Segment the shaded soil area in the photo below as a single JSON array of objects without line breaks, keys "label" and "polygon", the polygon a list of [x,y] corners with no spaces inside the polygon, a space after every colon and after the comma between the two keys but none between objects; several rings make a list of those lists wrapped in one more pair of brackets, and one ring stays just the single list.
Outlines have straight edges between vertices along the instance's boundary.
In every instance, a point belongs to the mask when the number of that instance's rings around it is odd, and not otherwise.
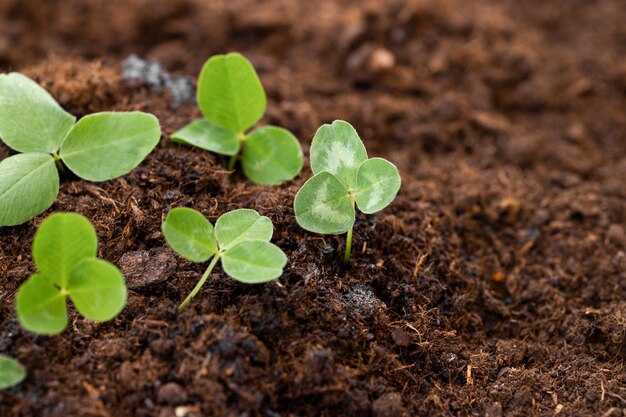
[{"label": "shaded soil area", "polygon": [[[161,144],[133,174],[97,185],[66,176],[52,211],[78,211],[93,221],[100,237],[100,256],[119,265],[126,274],[130,291],[127,309],[111,323],[86,322],[72,310],[69,329],[57,337],[40,337],[20,329],[12,305],[17,288],[34,270],[30,252],[32,236],[45,214],[24,225],[0,230],[0,351],[18,358],[30,371],[20,386],[0,392],[0,416],[355,416],[396,417],[426,415],[527,416],[531,415],[618,416],[626,412],[626,3],[621,0],[519,1],[409,0],[323,1],[181,0],[154,3],[146,0],[78,1],[1,0],[0,5],[0,69],[22,71],[43,84],[66,109],[78,116],[102,110],[142,110],[156,114],[164,128]],[[256,66],[268,94],[268,110],[263,122],[281,125],[296,133],[306,152],[319,124],[341,118],[353,123],[372,155],[385,157],[398,165],[404,182],[396,202],[379,214],[357,217],[352,266],[340,266],[344,237],[309,234],[296,226],[292,206],[294,195],[310,174],[308,166],[295,181],[276,188],[254,186],[238,172],[228,174],[223,157],[170,143],[169,134],[200,115],[193,104],[174,108],[167,91],[152,91],[146,84],[121,81],[122,62],[131,54],[155,59],[171,74],[196,76],[205,58],[232,49],[246,54]],[[168,209],[190,205],[214,220],[228,210],[246,206],[270,217],[276,226],[275,241],[291,259],[281,280],[258,286],[241,285],[217,270],[191,306],[178,316],[176,308],[204,270],[174,255],[164,242],[159,227]],[[0,158],[11,154],[0,144]]]}]

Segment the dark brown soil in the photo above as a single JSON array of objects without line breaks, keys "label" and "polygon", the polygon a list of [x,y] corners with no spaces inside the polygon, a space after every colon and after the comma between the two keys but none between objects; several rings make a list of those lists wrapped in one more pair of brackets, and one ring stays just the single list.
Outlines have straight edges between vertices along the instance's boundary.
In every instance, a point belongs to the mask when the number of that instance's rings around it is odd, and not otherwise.
[{"label": "dark brown soil", "polygon": [[[165,131],[160,146],[137,170],[122,179],[96,184],[65,177],[53,211],[78,211],[95,222],[101,241],[100,255],[124,268],[131,290],[127,308],[116,320],[103,324],[88,322],[72,312],[69,330],[56,337],[35,336],[19,328],[13,309],[15,291],[34,269],[30,254],[31,239],[44,214],[24,226],[0,230],[0,352],[17,357],[30,371],[25,383],[0,393],[0,416],[265,416],[530,416],[617,416],[626,414],[626,4],[623,0],[526,0],[290,1],[4,0],[0,1],[0,69],[21,71],[40,81],[70,111],[79,116],[95,111],[139,109],[157,114]],[[339,264],[345,238],[306,233],[295,224],[292,197],[311,172],[307,169],[292,183],[277,188],[255,187],[239,173],[229,175],[220,156],[170,143],[168,135],[200,114],[193,104],[172,109],[166,92],[152,92],[144,85],[125,85],[120,79],[121,62],[132,53],[155,59],[174,74],[195,76],[209,55],[234,50],[247,54],[258,69],[270,99],[265,122],[289,127],[307,148],[318,125],[339,118],[349,120],[362,135],[371,154],[387,157],[400,167],[404,184],[396,201],[380,214],[358,217],[352,267],[345,269]],[[165,246],[159,226],[169,208],[183,205],[199,209],[213,220],[229,209],[248,206],[272,218],[276,227],[275,241],[291,259],[280,281],[258,286],[243,286],[217,271],[188,310],[177,316],[175,308],[193,286],[204,268],[179,259]],[[0,145],[0,158],[11,153]]]}]

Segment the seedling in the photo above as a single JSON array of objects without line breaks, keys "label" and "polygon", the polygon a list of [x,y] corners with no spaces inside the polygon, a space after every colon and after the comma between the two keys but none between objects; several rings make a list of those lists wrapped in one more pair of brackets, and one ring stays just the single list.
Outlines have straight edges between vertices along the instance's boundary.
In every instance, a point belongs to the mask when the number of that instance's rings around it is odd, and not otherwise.
[{"label": "seedling", "polygon": [[187,144],[220,154],[230,156],[229,171],[234,169],[238,155],[243,148],[241,161],[245,175],[255,183],[266,185],[277,185],[296,176],[302,168],[302,150],[298,141],[292,133],[285,129],[274,126],[264,126],[245,133],[262,118],[266,108],[266,95],[253,66],[245,57],[237,53],[230,53],[226,55],[214,55],[204,65],[199,76],[197,91],[197,101],[204,118],[193,122],[171,135],[172,142]]},{"label": "seedling", "polygon": [[74,213],[56,213],[51,215],[40,225],[33,242],[33,259],[39,271],[20,286],[16,299],[16,308],[18,320],[24,328],[35,333],[52,335],[62,332],[67,325],[66,299],[69,297],[78,311],[86,318],[97,321],[108,321],[117,316],[125,305],[127,294],[124,277],[120,271],[112,264],[96,257],[98,242],[96,233],[90,222],[84,216]]},{"label": "seedling", "polygon": [[19,362],[12,358],[5,355],[0,354],[0,390],[5,389],[11,387],[20,383],[25,379],[26,375],[26,370]]},{"label": "seedling", "polygon": [[56,168],[63,172],[66,167],[79,177],[91,181],[104,181],[124,175],[134,169],[156,146],[160,137],[159,121],[152,115],[140,112],[107,112],[92,114],[84,117],[75,124],[75,117],[63,110],[50,94],[34,81],[19,73],[0,74],[0,136],[6,145],[20,153],[0,161],[0,227],[22,224],[48,209],[56,199],[59,189],[59,175]]},{"label": "seedling", "polygon": [[249,284],[263,283],[280,277],[288,259],[280,248],[269,242],[273,234],[273,226],[269,218],[259,215],[256,211],[249,209],[238,209],[222,215],[217,221],[214,228],[207,218],[197,211],[189,208],[175,208],[168,213],[162,227],[163,234],[169,246],[181,256],[195,263],[202,263],[211,259],[208,267],[195,287],[178,308],[179,312],[183,310],[201,289],[217,263],[221,258],[223,270],[231,277],[238,281]]},{"label": "seedling", "polygon": [[397,169],[393,164],[382,158],[368,158],[366,150],[355,129],[345,121],[338,120],[321,126],[314,136],[310,150],[310,160],[314,176],[304,184],[295,197],[294,208],[298,224],[306,230],[323,234],[338,234],[347,233],[347,238],[344,262],[349,262],[352,243],[353,227],[355,220],[355,204],[363,213],[370,214],[381,210],[391,203],[399,191],[401,180]]}]

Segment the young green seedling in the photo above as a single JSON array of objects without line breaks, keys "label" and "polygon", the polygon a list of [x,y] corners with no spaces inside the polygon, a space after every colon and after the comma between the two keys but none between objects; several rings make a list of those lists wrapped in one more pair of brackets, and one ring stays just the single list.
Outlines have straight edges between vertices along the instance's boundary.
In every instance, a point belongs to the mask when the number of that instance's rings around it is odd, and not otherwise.
[{"label": "young green seedling", "polygon": [[67,167],[80,178],[91,181],[104,181],[124,175],[134,169],[156,146],[160,137],[159,121],[152,115],[140,112],[107,112],[88,115],[75,122],[75,117],[63,110],[50,94],[34,81],[19,73],[0,74],[0,136],[6,145],[20,153],[0,161],[0,227],[22,224],[46,210],[54,203],[59,191],[59,175],[56,168],[62,171]]},{"label": "young green seedling", "polygon": [[26,375],[26,371],[24,367],[16,360],[5,355],[0,354],[0,390],[5,389],[11,387],[20,383],[25,379]]},{"label": "young green seedling", "polygon": [[347,239],[344,262],[348,263],[351,251],[353,228],[355,220],[355,204],[363,213],[370,214],[381,210],[391,203],[399,190],[401,181],[397,168],[385,159],[379,158],[368,158],[366,150],[357,133],[351,125],[344,121],[339,120],[321,126],[314,136],[310,150],[310,160],[314,176],[304,184],[295,197],[294,208],[298,224],[306,230],[323,234],[338,234],[347,233]]},{"label": "young green seedling", "polygon": [[283,269],[287,262],[287,258],[280,248],[269,242],[273,234],[273,226],[270,219],[250,209],[238,209],[222,215],[217,221],[214,228],[207,218],[197,211],[189,208],[175,208],[168,213],[162,227],[163,234],[169,246],[181,256],[195,263],[202,263],[211,260],[207,269],[195,287],[178,308],[179,312],[183,310],[201,289],[217,263],[221,258],[223,270],[231,277],[241,282],[249,284],[261,283],[273,280],[281,276]]},{"label": "young green seedling", "polygon": [[67,325],[66,299],[69,297],[78,311],[86,318],[97,321],[108,321],[117,316],[125,305],[127,294],[124,276],[113,264],[97,258],[97,235],[91,223],[84,216],[74,213],[56,213],[51,215],[40,225],[33,242],[33,259],[39,271],[20,286],[16,299],[16,308],[18,320],[24,328],[35,333],[52,335],[62,332]]},{"label": "young green seedling", "polygon": [[223,155],[231,156],[229,170],[233,170],[239,153],[243,147],[241,162],[245,175],[255,183],[266,185],[277,185],[296,176],[302,168],[302,152],[299,142],[288,130],[274,126],[264,126],[247,133],[250,128],[260,120],[266,110],[266,95],[253,66],[246,58],[237,53],[212,56],[204,65],[199,76],[197,91],[197,102],[205,118],[193,122],[171,135],[171,141],[191,145]]}]

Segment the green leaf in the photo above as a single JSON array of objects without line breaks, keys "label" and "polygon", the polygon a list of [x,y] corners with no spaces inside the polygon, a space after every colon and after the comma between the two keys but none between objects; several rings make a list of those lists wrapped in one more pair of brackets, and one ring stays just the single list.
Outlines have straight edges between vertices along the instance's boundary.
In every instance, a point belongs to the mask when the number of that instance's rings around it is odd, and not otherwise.
[{"label": "green leaf", "polygon": [[191,145],[213,152],[224,155],[236,155],[239,151],[239,141],[237,132],[224,128],[204,119],[194,121],[171,135],[172,142]]},{"label": "green leaf", "polygon": [[249,209],[239,209],[226,213],[217,220],[215,227],[215,234],[220,247],[223,249],[228,249],[240,242],[245,241],[269,241],[273,233],[273,226],[271,220],[264,216],[260,216],[256,211]]},{"label": "green leaf", "polygon": [[353,204],[345,187],[335,176],[327,172],[323,172],[309,179],[302,187],[295,197],[294,208],[298,224],[305,229],[313,232],[325,234],[338,234],[345,233],[353,224],[355,220],[355,212]]},{"label": "green leaf", "polygon": [[7,145],[15,150],[22,152],[39,152],[52,153],[56,152],[75,122],[74,116],[64,111],[49,93],[37,83],[24,75],[18,73],[0,74],[0,136]]},{"label": "green leaf", "polygon": [[316,133],[313,139],[310,150],[310,157],[311,167],[314,174],[318,174],[325,171],[335,175],[343,184],[348,190],[352,189],[355,183],[358,170],[361,164],[367,160],[367,152],[362,142],[354,128],[348,122],[337,120],[330,124],[326,124],[321,126]]},{"label": "green leaf", "polygon": [[222,265],[225,272],[233,278],[239,281],[250,284],[266,282],[281,277],[283,269],[287,262],[287,258],[280,248],[271,243],[262,241],[245,241],[237,244],[225,252],[222,256]]},{"label": "green leaf", "polygon": [[247,136],[243,152],[242,162],[245,175],[255,183],[266,185],[278,185],[284,181],[293,179],[300,171],[302,167],[302,150],[298,141],[292,133],[285,129],[273,126],[266,126],[256,129]]},{"label": "green leaf", "polygon": [[38,270],[52,282],[62,288],[67,288],[72,271],[80,261],[97,255],[98,238],[92,225],[84,216],[74,213],[54,213],[44,220],[38,229],[33,242],[33,258]]},{"label": "green leaf", "polygon": [[5,355],[0,354],[0,390],[16,385],[20,383],[25,379],[26,375],[26,370],[19,362],[12,358]]},{"label": "green leaf", "polygon": [[126,302],[127,292],[124,277],[119,269],[112,264],[100,259],[85,259],[76,266],[70,278],[68,291],[71,299],[79,312],[86,318],[97,321],[108,321],[117,316],[122,310]]},{"label": "green leaf", "polygon": [[230,53],[226,55],[217,55],[212,57],[204,64],[198,80],[197,95],[198,104],[205,117],[216,124],[239,133],[243,133],[260,120],[266,109],[266,96],[260,81],[251,63],[243,56],[237,53]]},{"label": "green leaf", "polygon": [[360,210],[365,213],[370,214],[383,209],[393,201],[399,190],[401,183],[400,176],[397,169],[393,164],[382,158],[371,158],[363,163],[358,172],[355,190],[355,200]]},{"label": "green leaf", "polygon": [[16,154],[3,160],[0,164],[0,227],[18,225],[27,221],[48,209],[54,202],[58,194],[59,186],[59,178],[55,162],[51,155],[41,153]]},{"label": "green leaf", "polygon": [[16,310],[18,319],[23,328],[35,333],[51,335],[61,333],[67,325],[66,298],[42,273],[35,273],[27,281],[20,286],[16,298]]},{"label": "green leaf", "polygon": [[193,209],[181,207],[173,209],[167,214],[166,219],[162,226],[162,231],[165,239],[171,248],[184,258],[197,263],[204,262],[217,252],[217,245],[213,227],[205,216]]},{"label": "green leaf", "polygon": [[157,118],[150,114],[139,112],[105,112],[85,116],[75,125],[62,145],[60,155],[65,163],[75,174],[84,179],[92,181],[103,181],[115,178],[126,174],[138,166],[153,149],[158,144],[161,132]]}]

